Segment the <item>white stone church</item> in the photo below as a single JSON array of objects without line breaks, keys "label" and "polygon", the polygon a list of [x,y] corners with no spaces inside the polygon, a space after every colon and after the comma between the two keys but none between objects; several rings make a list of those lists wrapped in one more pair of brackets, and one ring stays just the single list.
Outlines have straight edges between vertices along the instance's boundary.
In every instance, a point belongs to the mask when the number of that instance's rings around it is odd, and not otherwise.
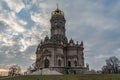
[{"label": "white stone church", "polygon": [[[53,71],[56,74],[79,74],[83,73],[89,69],[89,68],[88,64],[85,68],[84,61],[84,54],[83,52],[84,48],[83,41],[81,41],[80,45],[77,40],[76,44],[73,39],[68,40],[66,35],[66,31],[65,24],[66,22],[63,11],[61,11],[58,7],[56,10],[52,12],[50,21],[51,25],[51,30],[50,28],[51,34],[51,36],[50,37],[46,36],[43,42],[42,40],[41,42],[38,46],[36,52],[36,59],[35,66],[37,71],[41,71],[41,75],[42,73],[44,74],[52,74]],[[45,71],[49,71],[47,72],[45,73]]]}]

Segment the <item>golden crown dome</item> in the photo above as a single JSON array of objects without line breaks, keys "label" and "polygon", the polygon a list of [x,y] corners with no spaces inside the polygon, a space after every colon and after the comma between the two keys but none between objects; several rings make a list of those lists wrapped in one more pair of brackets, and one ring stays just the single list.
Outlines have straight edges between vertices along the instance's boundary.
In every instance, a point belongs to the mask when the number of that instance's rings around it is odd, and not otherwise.
[{"label": "golden crown dome", "polygon": [[56,15],[60,15],[64,16],[63,10],[62,12],[58,7],[58,6],[57,4],[57,9],[56,10],[52,12],[52,16]]}]

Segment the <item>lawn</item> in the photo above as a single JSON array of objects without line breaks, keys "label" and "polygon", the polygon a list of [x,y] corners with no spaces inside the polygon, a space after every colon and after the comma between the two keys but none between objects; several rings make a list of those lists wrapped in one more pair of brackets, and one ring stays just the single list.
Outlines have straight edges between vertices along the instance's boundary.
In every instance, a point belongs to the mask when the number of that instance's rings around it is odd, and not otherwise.
[{"label": "lawn", "polygon": [[27,76],[20,76],[12,78],[1,79],[4,80],[120,80],[120,74],[84,74],[80,75],[46,75],[40,76],[42,75],[36,76],[37,75]]}]

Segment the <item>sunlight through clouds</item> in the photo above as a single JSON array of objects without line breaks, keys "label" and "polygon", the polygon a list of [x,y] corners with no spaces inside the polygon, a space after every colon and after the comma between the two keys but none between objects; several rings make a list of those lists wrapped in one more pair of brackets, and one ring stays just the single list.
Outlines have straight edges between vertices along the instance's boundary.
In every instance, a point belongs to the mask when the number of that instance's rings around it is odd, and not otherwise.
[{"label": "sunlight through clouds", "polygon": [[119,10],[120,5],[120,1],[118,0],[113,2],[112,0],[75,0],[77,1],[71,0],[52,0],[54,1],[48,0],[0,0],[0,69],[4,69],[4,65],[5,66],[15,63],[13,64],[18,64],[24,69],[25,69],[35,61],[35,52],[37,47],[41,40],[43,40],[46,35],[50,35],[50,24],[51,12],[56,9],[56,3],[59,3],[59,8],[64,12],[66,20],[66,31],[68,38],[68,39],[72,38],[76,41],[77,39],[79,42],[83,40],[85,49],[84,54],[85,52],[85,63],[89,63],[91,69],[97,69],[95,70],[102,69],[100,68],[104,65],[103,61],[104,62],[106,58],[114,55],[120,57],[119,55],[120,49],[120,22],[119,24],[120,18],[120,8]]}]

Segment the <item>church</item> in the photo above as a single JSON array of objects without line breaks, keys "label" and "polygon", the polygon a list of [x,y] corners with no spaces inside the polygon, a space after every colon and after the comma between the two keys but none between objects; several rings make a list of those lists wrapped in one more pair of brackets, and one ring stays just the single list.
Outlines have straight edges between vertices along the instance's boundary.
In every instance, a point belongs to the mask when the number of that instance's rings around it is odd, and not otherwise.
[{"label": "church", "polygon": [[36,52],[36,60],[35,64],[36,70],[43,70],[44,72],[44,69],[49,69],[50,71],[52,70],[62,74],[79,74],[83,73],[88,70],[89,70],[89,66],[88,64],[85,68],[84,59],[84,54],[83,49],[84,51],[84,45],[82,40],[80,43],[76,42],[71,38],[70,40],[67,39],[66,32],[65,24],[66,22],[64,15],[64,12],[62,11],[57,7],[57,9],[51,13],[51,17],[50,21],[51,25],[50,33],[51,31],[50,37],[46,36],[44,39],[44,41],[40,41],[42,42],[38,45]]}]

